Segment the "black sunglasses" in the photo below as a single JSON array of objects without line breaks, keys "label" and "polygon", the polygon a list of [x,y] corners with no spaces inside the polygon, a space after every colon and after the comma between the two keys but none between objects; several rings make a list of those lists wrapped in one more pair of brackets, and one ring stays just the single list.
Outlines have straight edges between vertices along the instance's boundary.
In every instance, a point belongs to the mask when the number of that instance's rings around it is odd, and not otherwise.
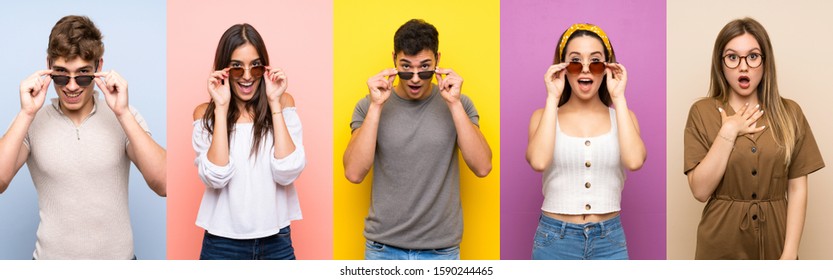
[{"label": "black sunglasses", "polygon": [[83,87],[87,87],[91,85],[93,80],[96,77],[92,75],[85,75],[77,76],[73,77],[65,75],[50,75],[55,84],[61,86],[65,86],[69,83],[70,79],[74,78],[78,86]]},{"label": "black sunglasses", "polygon": [[434,70],[430,70],[428,71],[421,71],[416,73],[412,72],[405,72],[399,71],[397,74],[400,79],[405,80],[409,80],[413,78],[414,74],[417,74],[420,79],[423,80],[427,80],[432,78],[434,74]]}]

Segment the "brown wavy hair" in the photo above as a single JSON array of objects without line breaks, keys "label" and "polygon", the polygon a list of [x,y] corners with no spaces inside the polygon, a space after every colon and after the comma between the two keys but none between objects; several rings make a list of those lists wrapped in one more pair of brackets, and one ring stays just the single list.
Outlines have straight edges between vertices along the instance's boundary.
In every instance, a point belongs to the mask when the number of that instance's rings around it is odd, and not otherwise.
[{"label": "brown wavy hair", "polygon": [[795,114],[786,104],[784,99],[780,97],[777,84],[774,54],[770,39],[765,29],[758,21],[748,17],[734,20],[725,25],[716,38],[713,51],[710,84],[708,96],[724,103],[728,102],[730,87],[723,70],[723,51],[729,41],[744,34],[751,34],[760,46],[763,60],[762,66],[764,71],[761,82],[757,85],[757,94],[761,107],[765,112],[764,117],[770,125],[774,139],[778,145],[785,148],[785,164],[789,167],[798,129]]},{"label": "brown wavy hair", "polygon": [[69,61],[79,57],[86,61],[95,61],[96,65],[104,53],[104,46],[102,42],[103,37],[100,31],[89,18],[85,16],[70,15],[62,18],[54,25],[49,36],[49,41],[47,51],[47,59],[50,66],[58,58],[63,58]]},{"label": "brown wavy hair", "polygon": [[[228,124],[228,138],[235,129],[236,121],[242,114],[237,104],[243,102],[246,110],[252,112],[253,124],[253,141],[250,155],[256,155],[263,140],[273,126],[271,115],[271,110],[268,105],[263,77],[260,77],[258,87],[251,100],[244,101],[234,94],[235,88],[230,86],[232,96],[227,114]],[[262,38],[255,28],[248,23],[232,25],[222,36],[217,47],[213,66],[215,71],[224,69],[229,66],[233,51],[246,44],[251,44],[256,50],[264,66],[269,66],[268,53]],[[213,133],[214,110],[216,106],[211,99],[202,119],[204,128],[211,134]]]}]

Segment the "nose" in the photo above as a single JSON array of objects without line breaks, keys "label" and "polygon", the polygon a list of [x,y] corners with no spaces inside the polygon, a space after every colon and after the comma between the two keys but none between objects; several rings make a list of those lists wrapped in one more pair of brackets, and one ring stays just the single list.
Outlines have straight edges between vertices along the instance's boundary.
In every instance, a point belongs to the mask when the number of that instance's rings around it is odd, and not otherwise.
[{"label": "nose", "polygon": [[742,57],[739,62],[739,66],[738,67],[740,71],[748,71],[749,65],[748,67],[748,62],[747,57]]},{"label": "nose", "polygon": [[412,83],[419,83],[420,79],[421,80],[418,73],[420,72],[415,72],[413,76],[410,80]]},{"label": "nose", "polygon": [[75,77],[71,77],[70,76],[69,81],[65,87],[67,90],[71,91],[75,91],[79,89],[80,87],[77,83]]},{"label": "nose", "polygon": [[244,73],[242,77],[245,80],[251,80],[252,76],[251,72],[252,68],[245,68],[244,71]]},{"label": "nose", "polygon": [[588,63],[582,63],[582,73],[590,73],[590,64]]}]

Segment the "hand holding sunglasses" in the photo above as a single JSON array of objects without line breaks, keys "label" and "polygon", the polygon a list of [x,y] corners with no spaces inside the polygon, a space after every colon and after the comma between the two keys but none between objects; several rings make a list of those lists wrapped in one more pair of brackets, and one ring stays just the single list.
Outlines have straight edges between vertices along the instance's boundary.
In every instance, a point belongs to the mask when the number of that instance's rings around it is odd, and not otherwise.
[{"label": "hand holding sunglasses", "polygon": [[616,63],[608,63],[606,69],[605,68],[607,86],[612,100],[614,101],[623,100],[624,98],[624,94],[627,82],[627,72],[625,68],[622,64]]},{"label": "hand holding sunglasses", "polygon": [[[282,95],[286,90],[288,86],[288,81],[284,71],[277,67],[266,66],[264,69],[266,72],[260,74],[263,75],[265,84],[267,97],[270,105],[277,108],[273,108],[273,113],[275,109],[280,110],[281,106],[279,102]],[[254,67],[251,70],[254,77],[255,72]]]},{"label": "hand holding sunglasses", "polygon": [[228,109],[230,102],[231,97],[229,79],[229,68],[225,68],[225,69],[213,71],[210,75],[208,79],[208,84],[207,86],[209,94],[216,107],[219,108]]},{"label": "hand holding sunglasses", "polygon": [[51,76],[52,70],[41,70],[34,73],[22,81],[21,81],[20,87],[21,111],[29,116],[34,117],[38,110],[41,108],[45,101],[49,84],[52,80]]},{"label": "hand holding sunglasses", "polygon": [[372,104],[381,105],[389,98],[392,92],[393,83],[398,71],[392,68],[388,68],[380,72],[368,79],[367,84],[368,86],[370,99]]},{"label": "hand holding sunglasses", "polygon": [[462,82],[463,84],[463,78],[459,76],[456,72],[449,68],[437,68],[435,71],[437,75],[437,80],[440,91],[440,93],[443,97],[447,103],[453,103],[460,101]]},{"label": "hand holding sunglasses", "polygon": [[103,72],[98,72],[93,75],[97,78],[93,80],[102,92],[105,98],[107,104],[117,117],[119,117],[126,113],[129,113],[128,100],[128,93],[127,82],[120,74],[113,70]]},{"label": "hand holding sunglasses", "polygon": [[561,63],[559,64],[555,64],[550,66],[545,74],[544,79],[547,90],[548,96],[555,98],[556,101],[558,101],[563,92],[565,84],[566,78],[566,69],[569,63]]}]

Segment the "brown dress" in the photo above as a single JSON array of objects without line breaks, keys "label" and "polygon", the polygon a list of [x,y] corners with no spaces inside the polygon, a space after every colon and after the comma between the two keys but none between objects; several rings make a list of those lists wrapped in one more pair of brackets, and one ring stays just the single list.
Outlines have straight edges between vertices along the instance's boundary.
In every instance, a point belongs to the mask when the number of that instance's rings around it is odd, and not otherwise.
[{"label": "brown dress", "polygon": [[[766,129],[756,134],[737,137],[723,177],[705,206],[698,229],[695,259],[778,259],[783,251],[785,240],[787,209],[787,193],[788,180],[806,175],[825,167],[821,155],[809,125],[800,108],[795,102],[784,98],[786,106],[794,113],[798,130],[790,166],[785,167],[785,148],[777,146],[769,125],[763,117],[758,122],[758,126],[765,125]],[[684,146],[684,174],[693,170],[706,155],[714,141],[725,141],[717,135],[723,123],[717,106],[726,110],[728,117],[735,114],[733,108],[713,98],[705,98],[692,105],[685,129]]]}]

